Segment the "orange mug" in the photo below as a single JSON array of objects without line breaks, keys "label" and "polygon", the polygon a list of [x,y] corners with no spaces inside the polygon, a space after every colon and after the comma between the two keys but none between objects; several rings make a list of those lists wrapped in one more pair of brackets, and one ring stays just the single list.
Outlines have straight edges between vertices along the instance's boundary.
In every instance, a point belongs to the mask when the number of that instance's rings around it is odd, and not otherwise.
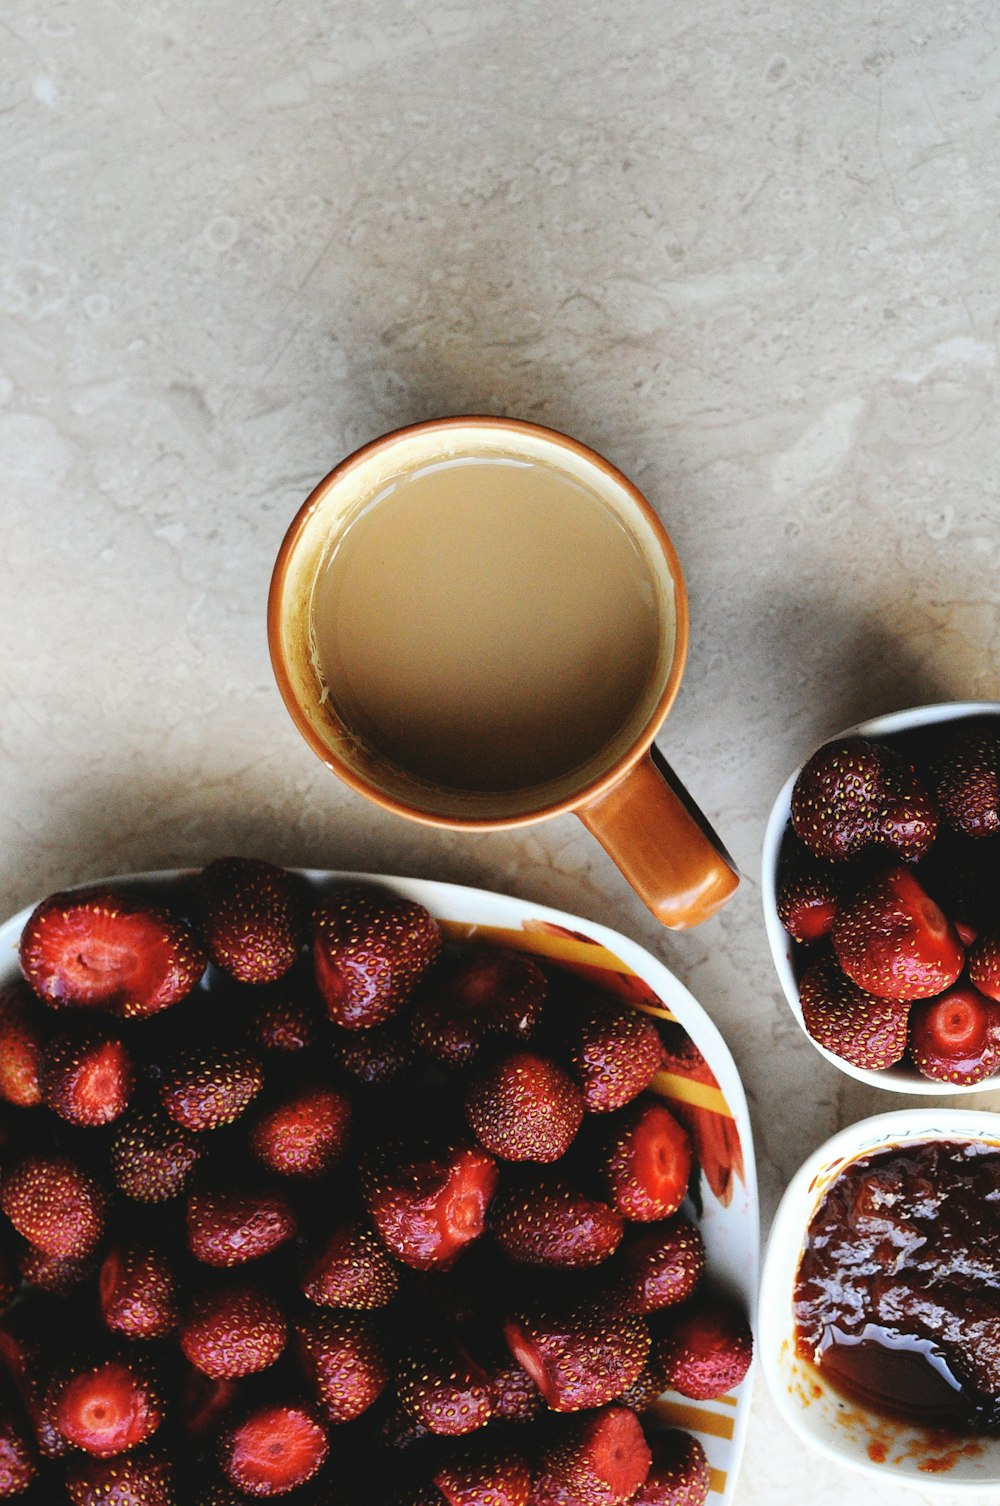
[{"label": "orange mug", "polygon": [[268,643],[279,690],[302,735],[331,771],[368,799],[409,819],[452,829],[501,830],[574,812],[594,834],[653,913],[669,928],[688,928],[714,915],[740,882],[722,845],[652,746],[678,691],[688,644],[687,594],[674,547],[653,509],[629,480],[598,453],[555,431],[516,420],[470,416],[424,422],[383,435],[342,461],[311,493],[286,532],[273,572],[268,605]]}]

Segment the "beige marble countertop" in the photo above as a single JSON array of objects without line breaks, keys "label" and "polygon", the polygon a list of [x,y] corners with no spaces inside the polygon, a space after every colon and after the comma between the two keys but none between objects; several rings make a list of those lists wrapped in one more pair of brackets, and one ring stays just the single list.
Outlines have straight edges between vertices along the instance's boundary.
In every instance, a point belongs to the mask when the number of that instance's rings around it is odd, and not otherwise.
[{"label": "beige marble countertop", "polygon": [[[2,456],[0,908],[4,913],[65,882],[123,869],[192,863],[234,849],[293,863],[398,871],[516,891],[625,929],[677,971],[722,1028],[743,1073],[755,1122],[765,1222],[803,1154],[840,1125],[896,1102],[837,1073],[807,1044],[779,994],[759,914],[759,850],[766,810],[789,769],[827,734],[862,715],[935,699],[997,697],[1000,662],[1000,434],[997,411],[1000,18],[989,0],[847,0],[831,9],[789,0],[567,0],[214,0],[155,0],[136,8],[105,0],[5,0],[0,27],[0,452]],[[689,580],[694,630],[687,676],[661,742],[740,861],[745,885],[725,916],[688,935],[662,932],[572,817],[509,835],[452,836],[408,825],[370,808],[328,776],[294,731],[271,681],[262,618],[270,566],[289,517],[313,482],[356,443],[408,420],[460,410],[508,413],[564,428],[605,452],[645,489],[673,533]],[[906,1503],[921,1493],[860,1480],[807,1454],[778,1419],[759,1378],[738,1503]]]}]

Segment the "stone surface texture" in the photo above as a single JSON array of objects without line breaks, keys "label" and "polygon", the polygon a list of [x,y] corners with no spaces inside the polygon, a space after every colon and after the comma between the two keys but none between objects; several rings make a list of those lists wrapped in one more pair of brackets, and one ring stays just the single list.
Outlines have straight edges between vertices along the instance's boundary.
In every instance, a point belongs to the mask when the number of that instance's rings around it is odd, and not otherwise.
[{"label": "stone surface texture", "polygon": [[[3,914],[71,880],[243,851],[290,863],[423,875],[518,892],[624,929],[675,969],[722,1028],[744,1076],[756,1128],[765,1224],[799,1160],[839,1125],[904,1101],[853,1083],[811,1049],[781,997],[760,921],[759,850],[766,813],[787,772],[828,734],[864,715],[937,699],[997,697],[1000,662],[1000,424],[996,402],[1000,258],[1000,16],[994,3],[898,0],[813,7],[798,0],[567,0],[215,0],[151,0],[137,8],[105,0],[5,0],[0,25],[0,453],[2,457],[0,899]],[[316,480],[357,443],[406,421],[457,411],[513,414],[565,429],[606,453],[644,489],[673,533],[689,582],[694,627],[687,675],[661,744],[729,844],[746,879],[722,918],[682,936],[661,931],[573,817],[512,834],[454,835],[413,826],[371,808],[329,776],[296,734],[272,684],[263,611],[271,564],[291,514]],[[778,1419],[759,1378],[739,1503],[907,1503],[923,1494],[856,1478],[806,1452]]]}]

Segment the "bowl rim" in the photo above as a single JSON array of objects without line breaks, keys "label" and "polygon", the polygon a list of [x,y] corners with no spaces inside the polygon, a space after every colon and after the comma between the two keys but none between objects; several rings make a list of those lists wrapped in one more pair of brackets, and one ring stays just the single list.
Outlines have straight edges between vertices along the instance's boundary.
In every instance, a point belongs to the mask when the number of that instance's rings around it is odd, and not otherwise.
[{"label": "bowl rim", "polygon": [[995,1437],[996,1459],[993,1476],[961,1479],[948,1472],[937,1474],[920,1470],[916,1462],[875,1463],[858,1444],[839,1446],[814,1432],[786,1382],[781,1358],[791,1327],[791,1292],[809,1221],[831,1182],[847,1165],[863,1156],[912,1141],[918,1143],[936,1139],[973,1141],[1000,1146],[1000,1113],[971,1107],[954,1109],[928,1107],[890,1110],[853,1123],[839,1130],[810,1154],[791,1178],[775,1213],[762,1266],[758,1307],[758,1356],[767,1387],[780,1416],[805,1444],[830,1460],[882,1483],[918,1487],[927,1494],[980,1493],[1000,1484],[1000,1437]]},{"label": "bowl rim", "polygon": [[965,1087],[924,1078],[908,1068],[894,1067],[878,1071],[853,1065],[815,1041],[805,1028],[797,983],[791,961],[793,943],[777,915],[777,871],[780,849],[789,820],[792,790],[807,760],[826,743],[853,736],[877,738],[949,721],[987,715],[1000,716],[1000,701],[956,701],[932,703],[884,714],[856,723],[823,739],[786,779],[773,803],[767,819],[761,853],[761,901],[771,957],[789,1007],[812,1047],[843,1073],[883,1091],[932,1097],[996,1091],[1000,1084],[996,1076]]}]

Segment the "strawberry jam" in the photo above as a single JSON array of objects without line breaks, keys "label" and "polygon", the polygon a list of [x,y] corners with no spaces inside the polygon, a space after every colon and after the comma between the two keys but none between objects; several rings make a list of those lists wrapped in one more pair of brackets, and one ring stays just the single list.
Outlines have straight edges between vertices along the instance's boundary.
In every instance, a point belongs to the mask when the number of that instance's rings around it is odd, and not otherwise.
[{"label": "strawberry jam", "polygon": [[915,1144],[860,1159],[847,1166],[833,1182],[809,1224],[795,1287],[796,1345],[835,1389],[877,1411],[955,1433],[1000,1431],[1000,1148],[980,1144],[937,1141]]}]

